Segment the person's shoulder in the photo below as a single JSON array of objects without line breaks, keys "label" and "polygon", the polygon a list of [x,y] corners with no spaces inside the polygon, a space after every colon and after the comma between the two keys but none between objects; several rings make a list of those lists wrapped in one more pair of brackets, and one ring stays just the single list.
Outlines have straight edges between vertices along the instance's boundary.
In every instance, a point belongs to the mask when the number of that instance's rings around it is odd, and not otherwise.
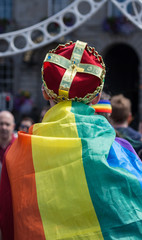
[{"label": "person's shoulder", "polygon": [[139,132],[130,127],[118,127],[120,128],[116,128],[116,129],[122,138],[127,138],[128,137],[134,140],[139,141],[141,140],[142,136]]},{"label": "person's shoulder", "polygon": [[17,131],[14,131],[13,135],[12,136],[12,142],[13,142],[17,139],[18,135]]},{"label": "person's shoulder", "polygon": [[127,132],[129,132],[129,136],[130,134],[132,138],[136,140],[140,140],[142,137],[140,133],[131,127],[127,127]]}]

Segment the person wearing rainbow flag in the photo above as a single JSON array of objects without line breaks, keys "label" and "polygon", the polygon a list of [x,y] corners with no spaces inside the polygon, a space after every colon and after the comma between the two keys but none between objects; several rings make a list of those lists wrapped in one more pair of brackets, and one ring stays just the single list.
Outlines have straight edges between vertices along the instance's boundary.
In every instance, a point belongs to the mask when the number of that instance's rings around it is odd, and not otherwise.
[{"label": "person wearing rainbow flag", "polygon": [[28,239],[41,240],[45,239],[54,240],[87,240],[142,239],[142,163],[131,146],[127,141],[115,137],[115,131],[104,116],[94,114],[94,110],[89,104],[96,104],[99,100],[104,83],[105,71],[105,65],[102,58],[95,49],[90,47],[86,43],[79,41],[74,42],[70,42],[64,45],[60,45],[55,49],[50,51],[45,58],[42,69],[42,77],[43,83],[42,88],[45,99],[49,100],[53,106],[44,116],[42,123],[35,124],[30,128],[29,133],[18,132],[18,138],[8,152],[4,161],[2,173],[2,179],[0,187],[0,224],[3,236],[3,240],[7,239],[23,240]]}]

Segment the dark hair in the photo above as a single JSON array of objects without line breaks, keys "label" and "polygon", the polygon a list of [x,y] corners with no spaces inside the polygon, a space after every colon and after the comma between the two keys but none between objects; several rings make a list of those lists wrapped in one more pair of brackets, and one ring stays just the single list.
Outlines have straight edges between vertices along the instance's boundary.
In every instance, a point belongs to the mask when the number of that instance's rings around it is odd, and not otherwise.
[{"label": "dark hair", "polygon": [[33,124],[32,125],[34,124],[34,120],[30,117],[23,117],[20,122],[21,123],[23,121],[29,121]]},{"label": "dark hair", "polygon": [[131,112],[131,103],[129,99],[125,97],[121,94],[117,95],[116,95],[111,98],[111,102],[112,110],[111,119],[116,123],[120,123],[120,124],[125,122],[126,121],[128,117]]}]

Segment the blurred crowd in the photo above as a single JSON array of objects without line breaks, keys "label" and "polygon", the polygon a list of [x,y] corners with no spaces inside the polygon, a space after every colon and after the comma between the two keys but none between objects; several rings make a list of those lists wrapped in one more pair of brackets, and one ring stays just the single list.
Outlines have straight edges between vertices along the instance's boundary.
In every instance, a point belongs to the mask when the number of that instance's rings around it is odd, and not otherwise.
[{"label": "blurred crowd", "polygon": [[102,115],[107,118],[107,119],[114,128],[116,132],[116,137],[119,137],[124,139],[128,141],[133,147],[140,158],[142,161],[142,135],[140,131],[136,130],[131,127],[131,123],[133,119],[132,112],[131,101],[122,94],[115,95],[111,97],[111,96],[103,92],[101,98],[101,100],[94,106],[92,107],[95,109],[95,113],[98,114]]},{"label": "blurred crowd", "polygon": [[[35,116],[32,111],[32,108],[28,106],[28,103],[26,103],[24,107],[21,108],[25,110],[23,112],[19,111],[19,115],[18,112],[18,110],[13,113],[7,110],[4,110],[0,111],[0,175],[1,173],[1,172],[3,160],[4,155],[9,148],[18,136],[18,131],[23,131],[27,133],[28,133],[29,129],[32,125],[36,123],[41,122],[45,114],[49,108],[49,106],[47,105],[43,107],[39,115],[35,117]],[[26,110],[27,108],[27,112]]]}]

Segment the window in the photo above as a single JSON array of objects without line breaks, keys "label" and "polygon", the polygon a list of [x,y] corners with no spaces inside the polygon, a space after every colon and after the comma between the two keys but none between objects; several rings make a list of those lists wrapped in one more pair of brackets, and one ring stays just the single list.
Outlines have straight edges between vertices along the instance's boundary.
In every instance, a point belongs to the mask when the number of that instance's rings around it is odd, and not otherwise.
[{"label": "window", "polygon": [[0,33],[2,33],[6,32],[7,28],[7,27],[9,24],[12,17],[12,0],[0,0]]},{"label": "window", "polygon": [[12,16],[12,0],[0,0],[0,19],[4,19],[11,20]]},{"label": "window", "polygon": [[3,59],[1,57],[0,62],[0,92],[12,92],[13,88],[13,60],[11,58],[7,58]]},{"label": "window", "polygon": [[[116,17],[121,17],[123,14],[122,13],[112,2],[108,1],[108,17],[113,17],[111,16]],[[118,0],[118,2],[122,2],[125,0]]]},{"label": "window", "polygon": [[48,0],[48,17],[49,17],[55,14],[63,9],[73,2],[75,0]]}]

